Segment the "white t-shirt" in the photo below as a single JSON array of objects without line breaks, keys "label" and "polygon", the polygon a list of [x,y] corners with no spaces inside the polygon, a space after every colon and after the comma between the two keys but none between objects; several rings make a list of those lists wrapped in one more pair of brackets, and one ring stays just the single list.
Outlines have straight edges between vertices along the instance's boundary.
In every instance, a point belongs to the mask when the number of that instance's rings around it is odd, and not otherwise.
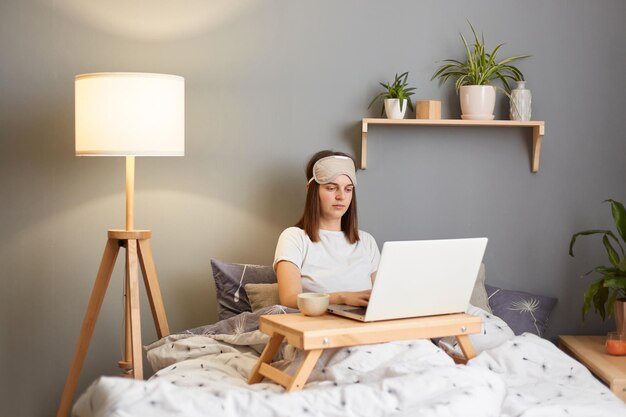
[{"label": "white t-shirt", "polygon": [[335,231],[319,230],[320,242],[312,242],[308,235],[301,229],[297,227],[291,227],[284,230],[278,239],[273,266],[275,270],[279,261],[288,261],[300,268],[302,279],[303,292],[329,292],[360,291],[372,288],[371,274],[377,270],[380,257],[380,253],[374,238],[367,232],[359,231],[360,240],[354,244],[350,244],[342,231]]}]

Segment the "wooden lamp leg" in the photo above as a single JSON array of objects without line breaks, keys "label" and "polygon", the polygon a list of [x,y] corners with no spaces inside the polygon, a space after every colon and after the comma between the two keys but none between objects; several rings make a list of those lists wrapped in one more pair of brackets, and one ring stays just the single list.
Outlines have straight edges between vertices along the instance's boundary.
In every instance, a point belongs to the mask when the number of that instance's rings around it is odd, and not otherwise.
[{"label": "wooden lamp leg", "polygon": [[160,338],[170,335],[170,333],[157,276],[156,270],[153,258],[149,239],[138,239],[139,253],[139,261],[149,302],[151,307],[153,318],[155,324],[157,335]]},{"label": "wooden lamp leg", "polygon": [[83,321],[80,334],[68,376],[64,388],[61,400],[57,414],[57,417],[66,417],[71,406],[72,400],[84,362],[88,347],[90,343],[104,296],[106,292],[119,250],[118,240],[109,238],[105,247],[104,254],[98,272]]},{"label": "wooden lamp leg", "polygon": [[122,376],[132,377],[132,353],[130,316],[129,283],[129,273],[128,264],[125,265],[124,290],[124,351],[122,360],[118,361],[118,365],[123,371]]},{"label": "wooden lamp leg", "polygon": [[127,241],[126,261],[128,266],[129,287],[128,300],[129,298],[130,314],[131,342],[133,378],[137,379],[143,379],[143,361],[142,356],[141,333],[140,313],[139,290],[138,263],[137,240],[132,239]]}]

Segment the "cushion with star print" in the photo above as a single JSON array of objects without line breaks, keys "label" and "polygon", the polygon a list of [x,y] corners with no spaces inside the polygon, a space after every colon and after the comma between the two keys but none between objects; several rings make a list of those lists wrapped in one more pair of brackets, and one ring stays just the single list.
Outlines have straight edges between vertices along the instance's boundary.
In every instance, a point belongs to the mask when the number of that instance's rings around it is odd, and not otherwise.
[{"label": "cushion with star print", "polygon": [[489,304],[493,313],[507,323],[516,335],[528,332],[540,336],[544,334],[547,326],[549,317],[557,302],[557,298],[520,291],[508,290],[489,285],[485,285],[487,291]]}]

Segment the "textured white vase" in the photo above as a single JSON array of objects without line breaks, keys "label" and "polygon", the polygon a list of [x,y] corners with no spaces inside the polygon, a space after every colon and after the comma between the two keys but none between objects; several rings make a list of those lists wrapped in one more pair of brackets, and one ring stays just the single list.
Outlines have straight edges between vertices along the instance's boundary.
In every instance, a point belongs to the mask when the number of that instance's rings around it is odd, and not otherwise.
[{"label": "textured white vase", "polygon": [[510,102],[510,120],[527,121],[531,119],[531,104],[532,96],[530,90],[526,89],[524,81],[517,81],[517,87],[511,91]]},{"label": "textured white vase", "polygon": [[462,119],[477,120],[490,120],[494,118],[495,98],[495,87],[488,85],[467,85],[460,87],[459,95],[462,115],[461,114]]},{"label": "textured white vase", "polygon": [[402,110],[400,110],[400,99],[384,99],[384,103],[385,111],[387,118],[392,119],[402,119],[405,117],[407,106],[408,106],[407,99],[403,99]]}]

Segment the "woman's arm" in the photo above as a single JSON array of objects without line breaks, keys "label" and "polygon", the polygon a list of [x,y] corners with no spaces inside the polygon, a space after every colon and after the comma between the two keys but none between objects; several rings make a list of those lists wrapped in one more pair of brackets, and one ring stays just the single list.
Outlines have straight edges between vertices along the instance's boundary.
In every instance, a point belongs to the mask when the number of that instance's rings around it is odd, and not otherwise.
[{"label": "woman's arm", "polygon": [[[280,261],[276,266],[276,271],[278,282],[278,287],[280,303],[285,306],[293,308],[297,308],[297,297],[302,291],[301,276],[299,268],[294,264],[288,261]],[[342,292],[330,293],[330,304],[345,304],[355,306],[367,306],[370,295],[370,290],[355,292]]]},{"label": "woman's arm", "polygon": [[280,261],[276,266],[276,272],[278,283],[278,287],[280,303],[286,307],[297,308],[297,295],[301,293],[302,289],[300,269],[294,264],[288,261]]}]

